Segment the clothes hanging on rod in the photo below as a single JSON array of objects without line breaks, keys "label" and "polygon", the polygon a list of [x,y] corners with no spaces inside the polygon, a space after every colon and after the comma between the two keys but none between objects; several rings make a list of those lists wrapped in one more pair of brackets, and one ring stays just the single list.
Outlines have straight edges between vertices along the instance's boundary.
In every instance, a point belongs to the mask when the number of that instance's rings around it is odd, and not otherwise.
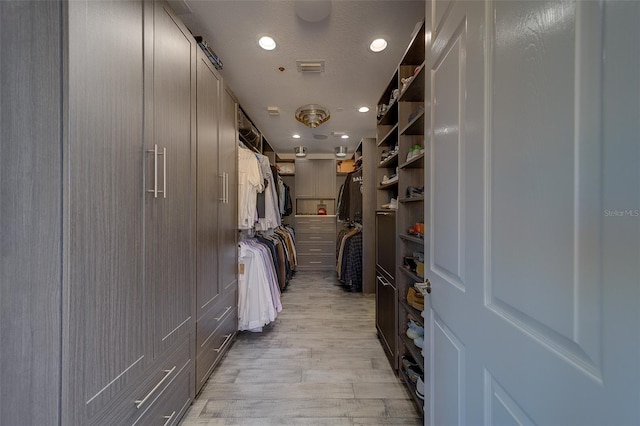
[{"label": "clothes hanging on rod", "polygon": [[257,194],[264,191],[264,183],[256,153],[246,148],[239,147],[238,152],[238,225],[239,229],[252,229],[257,219]]},{"label": "clothes hanging on rod", "polygon": [[280,297],[293,275],[297,262],[293,229],[283,226],[269,231],[256,232],[254,236],[245,238],[239,242],[239,263],[240,267],[239,282],[238,314],[239,322],[238,329],[260,332],[264,326],[275,320],[282,307]]},{"label": "clothes hanging on rod", "polygon": [[254,238],[244,239],[239,244],[239,262],[240,268],[238,292],[238,330],[248,330],[257,332],[262,331],[262,327],[275,320],[282,307],[280,299],[280,293],[274,268],[274,263],[269,249]]},{"label": "clothes hanging on rod", "polygon": [[336,270],[341,285],[347,290],[353,292],[362,292],[362,225],[354,223],[340,231],[337,241],[336,248],[337,257]]},{"label": "clothes hanging on rod", "polygon": [[362,217],[363,169],[360,164],[360,167],[354,171],[349,173],[345,178],[345,182],[341,187],[338,199],[338,210],[337,215],[338,219],[347,222],[362,222]]}]

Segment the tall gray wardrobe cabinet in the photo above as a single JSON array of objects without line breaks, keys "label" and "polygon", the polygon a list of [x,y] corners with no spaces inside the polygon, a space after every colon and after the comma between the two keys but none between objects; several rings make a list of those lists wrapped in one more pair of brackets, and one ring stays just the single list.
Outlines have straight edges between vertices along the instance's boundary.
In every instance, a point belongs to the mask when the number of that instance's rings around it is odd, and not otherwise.
[{"label": "tall gray wardrobe cabinet", "polygon": [[[216,217],[198,217],[199,187],[197,88],[197,43],[163,1],[0,1],[0,234],[0,425],[32,425],[176,424],[195,396],[202,374],[196,379],[196,363],[208,373],[235,333],[234,303],[225,312],[225,306],[235,295],[236,259],[216,253],[214,269],[201,273],[197,263],[211,261],[200,255],[197,233],[202,221],[217,221]],[[235,216],[234,166],[226,170],[215,168],[212,190],[221,215]],[[234,101],[217,93],[220,110],[199,120],[215,122],[217,138],[226,137],[235,160]],[[215,242],[235,250],[235,223],[214,222]],[[208,285],[220,296],[208,301],[209,310],[200,309]],[[209,316],[219,321],[198,332],[198,323]],[[209,350],[217,355],[195,359],[199,353]]]}]

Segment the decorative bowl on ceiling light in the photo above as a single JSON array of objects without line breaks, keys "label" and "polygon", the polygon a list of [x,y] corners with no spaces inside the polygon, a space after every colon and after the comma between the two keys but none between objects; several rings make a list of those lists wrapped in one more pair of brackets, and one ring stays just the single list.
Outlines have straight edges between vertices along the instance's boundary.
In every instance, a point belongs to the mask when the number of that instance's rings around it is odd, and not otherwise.
[{"label": "decorative bowl on ceiling light", "polygon": [[295,117],[298,121],[311,128],[315,128],[327,121],[331,117],[328,109],[322,106],[315,104],[307,104],[297,109],[295,113]]},{"label": "decorative bowl on ceiling light", "polygon": [[305,157],[307,152],[307,151],[306,147],[302,146],[299,146],[294,149],[296,157]]}]

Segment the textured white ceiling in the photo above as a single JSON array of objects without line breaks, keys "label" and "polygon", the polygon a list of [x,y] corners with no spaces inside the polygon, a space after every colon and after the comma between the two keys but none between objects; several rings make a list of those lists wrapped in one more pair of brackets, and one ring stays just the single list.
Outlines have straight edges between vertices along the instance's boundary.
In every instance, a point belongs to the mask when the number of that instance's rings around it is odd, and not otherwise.
[{"label": "textured white ceiling", "polygon": [[[194,35],[202,35],[223,62],[224,68],[221,73],[227,84],[236,95],[240,104],[276,151],[282,155],[292,154],[294,146],[305,145],[310,153],[333,153],[336,146],[347,145],[350,153],[363,137],[375,137],[376,105],[408,45],[418,23],[424,19],[425,6],[422,0],[367,1],[363,0],[332,0],[329,17],[319,22],[305,21],[295,14],[296,1],[284,0],[253,1],[249,0],[185,0],[190,12],[184,9],[184,3],[171,3]],[[314,130],[295,121],[294,114],[297,108],[307,103],[318,103],[330,109],[331,119]],[[301,75],[296,68],[296,60],[310,60],[325,59],[325,73]],[[279,46],[273,51],[264,51],[257,46],[258,36],[267,34],[274,37]],[[378,37],[386,38],[389,44],[386,50],[380,53],[373,53],[368,50],[369,42]],[[274,117],[268,115],[267,106],[278,106],[281,115]],[[345,132],[351,136],[347,141],[332,136],[332,132]],[[301,0],[299,7],[313,8],[312,2]],[[356,111],[362,105],[368,106],[371,111],[365,114]],[[326,140],[315,140],[313,134],[328,135]],[[298,132],[303,138],[296,140],[290,136]],[[286,68],[282,73],[278,67]]]}]

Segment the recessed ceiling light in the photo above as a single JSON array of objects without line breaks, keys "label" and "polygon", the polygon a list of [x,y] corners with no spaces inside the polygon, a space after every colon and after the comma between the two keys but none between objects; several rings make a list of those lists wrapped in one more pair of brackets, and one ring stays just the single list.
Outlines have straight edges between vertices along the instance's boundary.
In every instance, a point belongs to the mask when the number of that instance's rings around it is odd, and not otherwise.
[{"label": "recessed ceiling light", "polygon": [[358,111],[362,113],[365,113],[369,111],[369,108],[365,106],[363,106],[359,108]]},{"label": "recessed ceiling light", "polygon": [[378,52],[382,51],[387,47],[387,43],[385,39],[380,38],[372,41],[369,47],[370,50],[374,52]]},{"label": "recessed ceiling light", "polygon": [[298,134],[294,134],[291,136],[295,139],[298,139],[302,137]]},{"label": "recessed ceiling light", "polygon": [[272,37],[268,36],[262,36],[258,41],[259,46],[265,50],[274,50],[276,47],[276,43],[275,41]]},{"label": "recessed ceiling light", "polygon": [[343,135],[340,137],[343,139],[348,139],[349,137],[349,135],[345,135],[347,134]]}]

